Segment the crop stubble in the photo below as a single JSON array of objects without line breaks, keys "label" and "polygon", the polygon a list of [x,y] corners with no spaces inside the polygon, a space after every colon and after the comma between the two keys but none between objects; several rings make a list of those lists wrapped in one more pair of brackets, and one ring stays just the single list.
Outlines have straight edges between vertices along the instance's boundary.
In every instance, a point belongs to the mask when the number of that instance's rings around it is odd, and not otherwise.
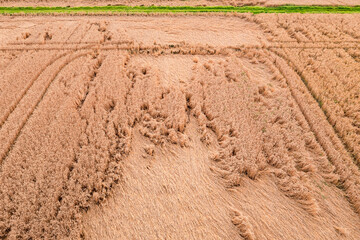
[{"label": "crop stubble", "polygon": [[211,16],[149,16],[107,17],[101,20],[96,17],[52,17],[20,17],[15,20],[2,16],[1,69],[0,137],[1,141],[0,236],[30,238],[134,238],[257,239],[269,238],[280,239],[309,238],[316,239],[359,239],[360,184],[359,159],[359,95],[358,66],[359,17],[346,15],[325,17],[317,15],[253,15],[243,14],[231,17]]}]

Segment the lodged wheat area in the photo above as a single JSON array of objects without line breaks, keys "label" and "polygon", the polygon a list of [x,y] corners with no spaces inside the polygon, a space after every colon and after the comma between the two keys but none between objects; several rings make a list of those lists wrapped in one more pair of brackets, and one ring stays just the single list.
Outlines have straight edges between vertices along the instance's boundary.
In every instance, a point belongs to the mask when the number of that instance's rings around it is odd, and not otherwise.
[{"label": "lodged wheat area", "polygon": [[360,239],[360,83],[359,79],[360,63],[360,17],[355,15],[265,15],[235,14],[231,16],[212,15],[106,16],[56,16],[0,17],[0,238],[5,239],[311,239]]}]

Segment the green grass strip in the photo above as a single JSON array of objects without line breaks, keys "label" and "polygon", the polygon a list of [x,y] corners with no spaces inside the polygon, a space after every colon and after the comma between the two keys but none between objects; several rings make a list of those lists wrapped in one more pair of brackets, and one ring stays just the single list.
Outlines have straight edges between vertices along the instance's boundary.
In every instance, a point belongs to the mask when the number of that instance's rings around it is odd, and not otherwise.
[{"label": "green grass strip", "polygon": [[111,13],[109,12],[118,13],[188,13],[221,12],[251,13],[255,14],[264,13],[334,13],[360,13],[360,6],[307,6],[285,5],[283,6],[264,7],[260,6],[244,6],[240,7],[226,6],[200,6],[196,7],[186,6],[109,6],[79,7],[0,7],[0,14],[17,14],[21,13],[26,14],[40,14],[63,13],[67,13],[71,14],[78,13]]}]

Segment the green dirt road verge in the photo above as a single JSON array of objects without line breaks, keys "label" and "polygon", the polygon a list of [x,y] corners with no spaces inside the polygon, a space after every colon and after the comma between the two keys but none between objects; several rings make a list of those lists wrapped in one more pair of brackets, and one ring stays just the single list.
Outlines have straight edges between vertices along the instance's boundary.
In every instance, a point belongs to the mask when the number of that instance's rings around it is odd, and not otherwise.
[{"label": "green dirt road verge", "polygon": [[0,14],[48,14],[63,13],[67,14],[88,13],[142,13],[202,13],[206,12],[239,13],[251,13],[255,14],[264,13],[324,13],[328,14],[333,13],[360,13],[360,6],[305,6],[286,5],[282,6],[265,7],[257,6],[244,6],[240,7],[226,6],[199,6],[195,7],[185,6],[105,6],[83,7],[0,7]]}]

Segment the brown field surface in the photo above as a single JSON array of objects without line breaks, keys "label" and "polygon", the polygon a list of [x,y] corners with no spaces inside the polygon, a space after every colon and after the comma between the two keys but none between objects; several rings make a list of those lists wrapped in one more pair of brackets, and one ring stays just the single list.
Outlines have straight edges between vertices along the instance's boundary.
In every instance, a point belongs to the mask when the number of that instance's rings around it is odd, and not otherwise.
[{"label": "brown field surface", "polygon": [[239,14],[232,16],[203,15],[151,16],[36,16],[0,17],[0,239],[247,239],[360,239],[360,98],[359,72],[360,68],[360,15],[261,15]]},{"label": "brown field surface", "polygon": [[349,6],[360,5],[359,0],[287,0],[97,0],[99,1],[91,0],[0,0],[0,6],[20,6],[18,7],[27,6],[93,6],[116,5],[138,6],[140,5],[149,6],[153,5],[158,6],[237,6],[250,5],[269,6],[290,4],[299,5],[342,5]]}]

